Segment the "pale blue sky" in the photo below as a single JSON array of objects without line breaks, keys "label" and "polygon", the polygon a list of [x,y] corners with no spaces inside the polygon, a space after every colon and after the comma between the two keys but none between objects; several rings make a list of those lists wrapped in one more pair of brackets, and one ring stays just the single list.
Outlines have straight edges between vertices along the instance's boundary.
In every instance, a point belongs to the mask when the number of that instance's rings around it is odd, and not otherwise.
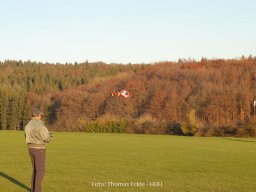
[{"label": "pale blue sky", "polygon": [[50,62],[82,62],[86,60],[90,62],[97,61],[123,63],[146,63],[164,61],[175,61],[181,58],[191,58],[198,59],[202,57],[213,58],[236,58],[242,55],[248,56],[251,54],[256,57],[256,1],[252,0],[90,0],[45,0],[41,1],[33,0],[0,0],[0,60],[11,59],[17,59]]}]

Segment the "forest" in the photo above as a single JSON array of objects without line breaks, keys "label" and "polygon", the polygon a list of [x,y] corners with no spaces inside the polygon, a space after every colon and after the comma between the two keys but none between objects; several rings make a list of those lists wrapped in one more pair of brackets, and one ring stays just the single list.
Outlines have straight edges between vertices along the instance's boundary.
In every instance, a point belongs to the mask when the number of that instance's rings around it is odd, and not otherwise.
[{"label": "forest", "polygon": [[[63,64],[57,63],[44,63],[29,61],[21,61],[7,60],[0,62],[0,130],[22,130],[31,117],[32,109],[38,106],[44,113],[43,118],[50,131],[125,133],[152,134],[165,134],[195,136],[235,136],[252,137],[256,136],[256,120],[255,116],[256,96],[256,57],[242,57],[237,59],[210,59],[203,58],[199,61],[182,59],[176,62],[162,62],[151,64],[106,64],[102,62],[67,63]],[[129,99],[111,95],[112,91],[127,89],[132,95]]]}]

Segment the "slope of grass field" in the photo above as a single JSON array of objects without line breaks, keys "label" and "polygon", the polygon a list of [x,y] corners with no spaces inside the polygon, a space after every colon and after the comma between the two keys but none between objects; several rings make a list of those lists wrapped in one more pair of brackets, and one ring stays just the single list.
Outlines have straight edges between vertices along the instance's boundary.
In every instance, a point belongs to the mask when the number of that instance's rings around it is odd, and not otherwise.
[{"label": "slope of grass field", "polygon": [[[112,134],[61,133],[55,133],[53,142],[47,146],[47,169],[43,184],[44,192],[111,192],[120,191],[171,192],[251,192],[256,191],[256,139],[226,138],[217,138],[187,137],[152,135]],[[31,167],[30,160],[24,140],[23,132],[4,131],[0,131],[0,192],[24,192],[29,191],[31,172]],[[138,183],[137,182],[146,186],[130,186]],[[122,187],[113,185],[127,185]],[[98,182],[102,182],[100,187]],[[156,186],[150,186],[151,183]]]}]

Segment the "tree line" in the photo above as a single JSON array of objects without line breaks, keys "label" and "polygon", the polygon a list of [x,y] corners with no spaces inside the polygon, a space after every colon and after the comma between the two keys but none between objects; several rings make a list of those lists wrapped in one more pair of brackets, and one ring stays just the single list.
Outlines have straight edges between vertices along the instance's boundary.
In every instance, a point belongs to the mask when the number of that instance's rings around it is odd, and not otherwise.
[{"label": "tree line", "polygon": [[[176,62],[164,62],[152,64],[131,64],[127,65],[98,63],[60,64],[39,63],[28,61],[5,61],[0,63],[0,129],[21,130],[29,119],[33,107],[40,107],[45,113],[44,119],[51,130],[62,131],[109,132],[188,135],[209,136],[256,136],[256,131],[254,102],[256,98],[256,58],[251,56],[231,60],[217,59],[209,60],[203,57],[201,61],[187,60],[180,60]],[[126,89],[132,94],[131,98],[127,99],[111,95],[111,91]]]}]

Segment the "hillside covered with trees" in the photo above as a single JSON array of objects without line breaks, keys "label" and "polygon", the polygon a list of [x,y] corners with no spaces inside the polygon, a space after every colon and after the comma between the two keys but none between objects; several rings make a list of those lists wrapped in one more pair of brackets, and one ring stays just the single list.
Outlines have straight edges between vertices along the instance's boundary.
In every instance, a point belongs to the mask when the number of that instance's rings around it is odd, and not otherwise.
[{"label": "hillside covered with trees", "polygon": [[[217,59],[209,60],[202,58],[199,62],[191,60],[180,60],[176,62],[165,62],[153,64],[131,64],[127,65],[96,63],[55,64],[17,61],[8,60],[0,63],[0,130],[22,130],[31,116],[32,107],[39,107],[45,112],[44,119],[50,130],[61,131],[106,132],[114,132],[160,134],[192,135],[203,136],[256,136],[255,109],[254,102],[256,98],[256,58],[251,56],[247,58],[228,60]],[[127,99],[111,95],[111,91],[126,89],[133,95]]]}]

